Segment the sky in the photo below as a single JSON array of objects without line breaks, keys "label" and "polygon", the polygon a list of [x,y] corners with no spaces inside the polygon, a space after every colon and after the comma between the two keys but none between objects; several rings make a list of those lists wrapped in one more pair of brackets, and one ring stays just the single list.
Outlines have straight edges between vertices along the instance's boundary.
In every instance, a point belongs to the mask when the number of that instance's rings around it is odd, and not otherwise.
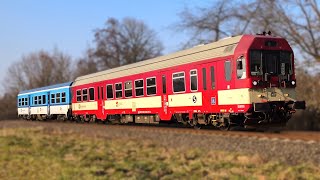
[{"label": "sky", "polygon": [[171,27],[180,20],[178,14],[186,7],[200,7],[209,1],[185,0],[164,0],[160,1],[142,0],[92,0],[88,1],[80,0],[56,0],[52,1],[46,0],[2,0],[0,3],[0,77],[5,76],[8,67],[13,63],[20,60],[22,56],[34,52],[41,50],[52,51],[55,47],[76,59],[84,55],[86,49],[93,45],[93,30],[99,28],[103,27],[105,22],[108,18],[113,17],[120,20],[126,17],[132,17],[143,21],[152,29],[156,31],[159,40],[162,41],[165,48],[163,53],[168,53],[178,50],[181,44],[188,40],[187,34],[177,32]]}]

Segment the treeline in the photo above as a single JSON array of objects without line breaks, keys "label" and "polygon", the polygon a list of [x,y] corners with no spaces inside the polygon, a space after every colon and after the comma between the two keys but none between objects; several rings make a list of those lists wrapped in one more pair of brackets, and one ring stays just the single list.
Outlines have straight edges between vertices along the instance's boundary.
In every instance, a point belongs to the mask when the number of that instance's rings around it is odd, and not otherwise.
[{"label": "treeline", "polygon": [[[317,98],[320,72],[318,68],[320,60],[320,11],[316,0],[289,0],[285,1],[277,0],[270,1],[266,0],[254,0],[247,2],[235,0],[228,1],[220,0],[209,3],[203,7],[187,7],[179,12],[179,22],[170,26],[175,27],[176,33],[186,32],[190,37],[188,42],[184,43],[181,49],[203,43],[215,41],[224,37],[247,33],[253,34],[264,31],[271,31],[273,35],[280,36],[287,39],[295,51],[297,84],[298,99],[307,101],[307,110],[299,112],[289,124],[289,128],[297,129],[320,130],[320,98]],[[148,27],[144,22],[131,18],[120,20],[109,18],[103,27],[95,30],[93,47],[88,48],[82,58],[74,59],[57,48],[52,51],[43,51],[33,52],[23,57],[9,68],[5,82],[5,93],[0,100],[0,118],[16,118],[16,94],[21,90],[44,86],[71,80],[78,76],[95,72],[147,59],[161,55],[163,48],[161,41],[156,37],[156,32]]]},{"label": "treeline", "polygon": [[51,51],[42,50],[33,52],[23,56],[20,61],[13,63],[8,69],[4,82],[4,93],[0,99],[0,119],[16,119],[17,115],[16,96],[20,91],[64,82],[73,81],[76,77],[107,69],[116,67],[160,56],[163,49],[163,45],[156,35],[156,32],[148,27],[144,22],[131,18],[126,18],[119,20],[110,17],[105,23],[104,27],[94,30],[94,42],[93,47],[88,48],[84,56],[78,59],[72,59],[72,57],[56,48]]}]

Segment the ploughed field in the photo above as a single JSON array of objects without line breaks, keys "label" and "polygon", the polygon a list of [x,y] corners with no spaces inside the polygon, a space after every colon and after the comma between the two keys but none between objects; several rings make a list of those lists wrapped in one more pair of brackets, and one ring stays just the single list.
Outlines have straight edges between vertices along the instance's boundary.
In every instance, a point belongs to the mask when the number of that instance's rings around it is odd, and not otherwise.
[{"label": "ploughed field", "polygon": [[227,178],[280,179],[320,179],[320,132],[282,132],[278,134],[270,133],[240,132],[223,132],[215,130],[196,130],[188,128],[180,128],[145,126],[63,123],[59,122],[35,122],[19,120],[14,121],[0,121],[0,179],[87,179],[91,178],[114,179],[124,178],[135,179],[144,179],[148,178],[155,179],[196,179],[201,178],[216,179]]}]

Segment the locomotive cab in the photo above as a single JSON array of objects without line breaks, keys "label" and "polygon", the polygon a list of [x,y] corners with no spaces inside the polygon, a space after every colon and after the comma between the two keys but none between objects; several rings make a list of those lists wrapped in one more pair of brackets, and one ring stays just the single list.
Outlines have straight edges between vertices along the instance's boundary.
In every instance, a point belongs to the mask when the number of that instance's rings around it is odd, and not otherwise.
[{"label": "locomotive cab", "polygon": [[[296,85],[296,81],[294,71],[294,59],[292,51],[287,41],[281,38],[267,37],[263,37],[261,38],[256,38],[247,53],[247,66],[248,70],[247,74],[250,80],[249,91],[249,95],[252,106],[245,115],[246,119],[244,124],[269,124],[267,125],[276,124],[281,124],[285,125],[297,108],[298,109],[305,109],[305,101],[296,101],[296,93],[295,89]],[[237,59],[237,69],[241,69],[243,65],[242,60]],[[244,76],[243,73],[237,71],[237,76]]]}]

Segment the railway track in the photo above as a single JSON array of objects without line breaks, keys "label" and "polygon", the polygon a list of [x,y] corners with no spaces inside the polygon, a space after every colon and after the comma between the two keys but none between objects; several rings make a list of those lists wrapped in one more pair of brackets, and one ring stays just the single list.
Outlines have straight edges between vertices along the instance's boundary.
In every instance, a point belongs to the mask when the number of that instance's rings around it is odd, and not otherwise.
[{"label": "railway track", "polygon": [[309,143],[320,143],[320,132],[310,131],[281,131],[280,133],[264,132],[238,131],[222,131],[215,129],[211,128],[201,129],[195,129],[193,128],[175,124],[148,125],[136,124],[128,124],[122,125],[114,124],[110,124],[84,123],[65,122],[49,121],[35,121],[13,120],[5,120],[0,122],[0,128],[7,127],[12,128],[30,126],[38,126],[53,127],[52,124],[58,125],[59,127],[66,126],[65,128],[72,127],[72,126],[79,127],[86,127],[90,126],[93,130],[98,128],[99,129],[117,129],[121,131],[129,130],[150,133],[175,133],[187,135],[201,135],[225,137],[240,138],[245,138],[261,140],[282,141],[298,142]]}]

